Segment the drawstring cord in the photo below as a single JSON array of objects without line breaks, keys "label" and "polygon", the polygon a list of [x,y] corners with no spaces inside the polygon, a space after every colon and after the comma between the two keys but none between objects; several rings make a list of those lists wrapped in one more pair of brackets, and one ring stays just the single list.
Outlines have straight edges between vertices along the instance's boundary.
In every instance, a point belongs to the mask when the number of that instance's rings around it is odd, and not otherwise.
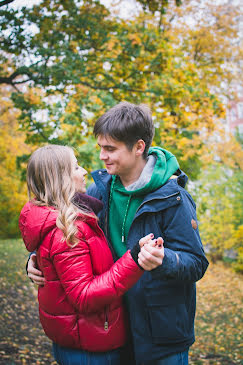
[{"label": "drawstring cord", "polygon": [[128,199],[125,212],[122,226],[122,241],[124,244],[125,240],[125,226],[127,215],[130,202],[131,198],[131,194]]},{"label": "drawstring cord", "polygon": [[[125,241],[125,225],[128,212],[129,206],[131,199],[131,197],[133,196],[129,195],[126,207],[123,221],[122,225],[121,240],[123,244]],[[115,180],[115,178],[112,182],[111,187],[109,201],[109,210],[111,206],[111,202],[114,188]]]}]

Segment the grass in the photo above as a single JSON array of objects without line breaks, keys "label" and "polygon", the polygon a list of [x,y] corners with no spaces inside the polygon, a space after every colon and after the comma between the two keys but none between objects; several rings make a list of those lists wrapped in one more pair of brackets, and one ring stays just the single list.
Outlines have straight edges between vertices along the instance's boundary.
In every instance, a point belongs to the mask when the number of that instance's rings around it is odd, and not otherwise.
[{"label": "grass", "polygon": [[18,240],[14,239],[10,239],[6,240],[0,240],[0,277],[5,279],[5,284],[10,286],[14,284],[19,285],[27,284],[30,280],[26,277],[25,266],[28,257],[28,253],[21,239]]},{"label": "grass", "polygon": [[[51,348],[50,343],[42,331],[38,318],[38,306],[34,287],[30,282],[25,273],[25,266],[28,255],[22,240],[0,240],[0,343],[0,365],[31,364],[49,365],[54,363],[50,354]],[[226,365],[243,364],[242,323],[243,325],[242,310],[243,288],[241,275],[234,273],[229,267],[222,263],[213,264],[211,263],[203,279],[197,283],[197,312],[195,324],[196,336],[196,341],[190,350],[190,365]]]}]

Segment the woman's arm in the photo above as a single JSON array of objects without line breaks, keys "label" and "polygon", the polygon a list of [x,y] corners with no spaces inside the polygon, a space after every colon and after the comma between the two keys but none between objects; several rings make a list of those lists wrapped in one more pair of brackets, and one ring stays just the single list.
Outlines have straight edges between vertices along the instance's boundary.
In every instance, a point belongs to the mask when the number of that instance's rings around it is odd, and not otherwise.
[{"label": "woman's arm", "polygon": [[57,274],[70,302],[80,312],[94,312],[107,305],[122,295],[135,284],[142,275],[144,273],[135,262],[132,257],[130,251],[127,251],[119,260],[115,262],[109,270],[98,276],[94,276],[91,259],[89,245],[85,241],[81,241],[76,247],[72,248],[66,247],[53,255],[53,261]]}]

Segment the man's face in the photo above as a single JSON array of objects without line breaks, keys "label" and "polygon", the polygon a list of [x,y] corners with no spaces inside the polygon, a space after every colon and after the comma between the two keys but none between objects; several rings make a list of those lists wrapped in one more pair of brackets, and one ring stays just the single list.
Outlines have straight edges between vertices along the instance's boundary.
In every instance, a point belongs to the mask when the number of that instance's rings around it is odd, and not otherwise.
[{"label": "man's face", "polygon": [[115,140],[109,136],[99,135],[97,141],[97,142],[100,147],[100,158],[105,164],[108,173],[112,175],[117,175],[121,177],[126,177],[130,175],[132,171],[136,168],[138,158],[136,154],[137,150],[136,143],[131,150],[128,149],[124,142],[122,142]]}]

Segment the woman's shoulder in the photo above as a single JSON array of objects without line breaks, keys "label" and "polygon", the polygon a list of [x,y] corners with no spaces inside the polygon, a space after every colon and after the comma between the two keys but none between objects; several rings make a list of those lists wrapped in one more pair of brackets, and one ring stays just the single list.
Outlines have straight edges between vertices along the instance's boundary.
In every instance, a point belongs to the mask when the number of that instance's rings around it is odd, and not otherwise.
[{"label": "woman's shoulder", "polygon": [[76,223],[79,233],[85,237],[87,239],[93,236],[94,234],[97,230],[98,222],[97,223],[97,218],[94,213],[91,213],[87,215],[85,215],[81,213],[79,213],[77,219],[76,218]]}]

